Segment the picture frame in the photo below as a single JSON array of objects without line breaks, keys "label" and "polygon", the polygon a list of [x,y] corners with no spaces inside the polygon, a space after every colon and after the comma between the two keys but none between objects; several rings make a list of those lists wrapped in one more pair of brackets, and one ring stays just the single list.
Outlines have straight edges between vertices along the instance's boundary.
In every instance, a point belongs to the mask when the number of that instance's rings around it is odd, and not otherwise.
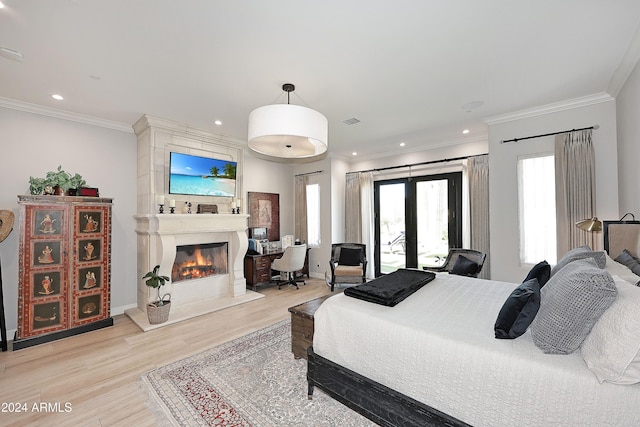
[{"label": "picture frame", "polygon": [[77,297],[77,301],[75,305],[75,311],[74,315],[77,322],[83,322],[87,319],[96,317],[102,315],[101,309],[102,307],[101,294],[97,294],[85,295]]},{"label": "picture frame", "polygon": [[78,234],[89,234],[100,233],[102,230],[103,212],[100,210],[81,210],[77,212],[78,216],[76,223],[78,228]]},{"label": "picture frame", "polygon": [[62,229],[64,226],[64,219],[63,211],[54,209],[48,210],[37,210],[33,209],[33,223],[31,227],[35,236],[60,236],[62,233]]},{"label": "picture frame", "polygon": [[76,291],[83,291],[97,289],[101,288],[103,282],[102,265],[96,265],[98,266],[85,267],[79,268],[76,277]]},{"label": "picture frame", "polygon": [[33,265],[34,267],[45,266],[52,266],[61,264],[62,260],[61,241],[57,240],[40,240],[32,243],[33,247],[31,252]]},{"label": "picture frame", "polygon": [[267,227],[267,236],[269,241],[280,241],[280,235],[279,200],[279,194],[275,193],[248,192],[248,211],[250,216],[249,221],[249,227]]},{"label": "picture frame", "polygon": [[32,277],[32,292],[33,290],[32,298],[43,298],[60,295],[61,291],[61,272],[57,270],[49,271],[33,273]]},{"label": "picture frame", "polygon": [[95,239],[78,240],[77,248],[76,252],[78,257],[77,260],[79,262],[85,262],[102,261],[102,240],[98,238]]},{"label": "picture frame", "polygon": [[64,315],[61,311],[63,308],[60,301],[52,301],[39,304],[34,304],[32,308],[32,314],[31,318],[32,326],[32,330],[45,329],[51,328],[51,330],[62,328],[64,326],[62,322]]}]

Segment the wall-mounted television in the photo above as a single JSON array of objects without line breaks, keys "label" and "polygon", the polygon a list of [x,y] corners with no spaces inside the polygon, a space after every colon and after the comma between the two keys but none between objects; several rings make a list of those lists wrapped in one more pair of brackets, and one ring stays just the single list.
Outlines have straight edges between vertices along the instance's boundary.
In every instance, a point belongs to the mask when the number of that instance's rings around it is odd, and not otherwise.
[{"label": "wall-mounted television", "polygon": [[170,152],[169,194],[175,194],[205,196],[235,197],[236,187],[236,173],[237,163],[232,161],[199,156],[174,152]]}]

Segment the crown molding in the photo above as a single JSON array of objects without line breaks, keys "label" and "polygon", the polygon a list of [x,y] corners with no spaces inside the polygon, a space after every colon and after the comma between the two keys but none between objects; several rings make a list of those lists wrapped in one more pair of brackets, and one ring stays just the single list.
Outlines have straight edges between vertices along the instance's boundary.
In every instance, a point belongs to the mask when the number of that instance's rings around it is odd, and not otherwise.
[{"label": "crown molding", "polygon": [[160,129],[170,133],[183,136],[187,135],[196,138],[212,142],[223,143],[240,147],[247,147],[246,141],[211,132],[207,130],[195,127],[171,120],[145,114],[131,127],[137,136],[148,128]]},{"label": "crown molding", "polygon": [[76,113],[38,105],[12,99],[0,97],[0,107],[41,115],[91,125],[129,133],[134,133],[130,124],[116,122]]},{"label": "crown molding", "polygon": [[484,121],[488,126],[509,122],[538,116],[548,114],[556,113],[562,111],[574,109],[605,102],[614,101],[614,97],[605,92],[589,95],[560,102],[545,105],[501,115],[485,118]]},{"label": "crown molding", "polygon": [[630,75],[640,59],[640,24],[636,29],[635,33],[629,44],[621,61],[611,78],[607,91],[614,97],[617,97]]},{"label": "crown molding", "polygon": [[379,153],[364,157],[351,158],[347,160],[351,163],[358,163],[363,161],[367,161],[393,157],[415,153],[420,153],[440,148],[452,147],[453,146],[473,143],[482,142],[489,142],[488,133],[484,132],[475,134],[474,136],[465,137],[453,140],[443,141],[425,146],[406,149],[403,148],[401,151]]}]

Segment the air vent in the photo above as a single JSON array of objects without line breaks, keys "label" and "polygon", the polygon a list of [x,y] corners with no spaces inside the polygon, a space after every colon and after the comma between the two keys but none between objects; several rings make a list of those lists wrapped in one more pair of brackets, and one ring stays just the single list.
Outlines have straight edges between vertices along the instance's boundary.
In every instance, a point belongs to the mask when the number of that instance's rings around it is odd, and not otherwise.
[{"label": "air vent", "polygon": [[344,123],[347,125],[352,125],[356,124],[360,122],[360,120],[356,118],[348,118],[350,119],[343,120],[343,124]]}]

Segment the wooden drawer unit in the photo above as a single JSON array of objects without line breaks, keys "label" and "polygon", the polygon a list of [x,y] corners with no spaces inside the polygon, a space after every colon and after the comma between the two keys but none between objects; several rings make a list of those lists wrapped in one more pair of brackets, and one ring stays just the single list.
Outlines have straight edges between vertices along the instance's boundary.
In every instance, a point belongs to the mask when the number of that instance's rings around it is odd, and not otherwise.
[{"label": "wooden drawer unit", "polygon": [[255,291],[258,285],[270,283],[271,277],[271,262],[275,259],[281,257],[283,254],[282,250],[270,253],[254,255],[245,255],[244,267],[246,282],[246,286]]},{"label": "wooden drawer unit", "polygon": [[302,358],[307,359],[307,348],[313,345],[314,323],[314,315],[317,308],[332,295],[327,295],[287,309],[291,314],[291,339],[292,351],[296,359]]},{"label": "wooden drawer unit", "polygon": [[[279,258],[285,253],[281,250],[270,252],[264,254],[250,255],[246,255],[244,261],[244,270],[247,288],[251,288],[252,290],[256,290],[258,285],[267,284],[271,281],[271,264],[274,259]],[[300,273],[309,275],[308,270],[308,249],[304,266]]]}]

